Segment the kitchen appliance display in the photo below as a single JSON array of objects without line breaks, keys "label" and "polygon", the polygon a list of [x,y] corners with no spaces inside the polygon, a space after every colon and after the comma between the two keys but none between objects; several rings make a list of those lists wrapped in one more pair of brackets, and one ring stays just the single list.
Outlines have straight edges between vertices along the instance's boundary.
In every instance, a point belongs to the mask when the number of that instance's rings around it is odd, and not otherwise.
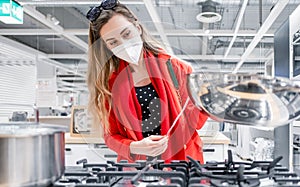
[{"label": "kitchen appliance display", "polygon": [[77,162],[83,166],[73,166],[67,167],[64,174],[54,185],[55,187],[64,186],[113,186],[115,187],[147,186],[190,187],[223,186],[241,186],[245,187],[264,186],[300,186],[300,179],[296,173],[289,172],[287,168],[283,167],[279,164],[282,157],[278,157],[272,161],[267,161],[239,162],[233,161],[231,151],[229,149],[228,158],[223,162],[211,162],[201,165],[196,161],[189,157],[190,162],[184,161],[173,161],[170,163],[166,163],[162,160],[144,161],[137,161],[134,163],[108,161],[102,164],[95,164],[87,163],[86,158]]},{"label": "kitchen appliance display", "polygon": [[90,134],[92,129],[91,116],[88,114],[86,106],[73,106],[72,109],[71,119],[71,123],[70,128],[71,136],[80,136],[80,134]]}]

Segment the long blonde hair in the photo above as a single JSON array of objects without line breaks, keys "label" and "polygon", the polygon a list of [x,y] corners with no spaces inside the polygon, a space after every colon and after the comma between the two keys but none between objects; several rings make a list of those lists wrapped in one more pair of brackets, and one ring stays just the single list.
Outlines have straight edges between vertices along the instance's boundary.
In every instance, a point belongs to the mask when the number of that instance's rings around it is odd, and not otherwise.
[{"label": "long blonde hair", "polygon": [[109,132],[109,126],[108,117],[111,107],[111,99],[112,97],[108,82],[109,82],[109,78],[112,72],[119,67],[119,59],[115,56],[112,53],[106,46],[104,42],[101,38],[100,33],[101,28],[116,14],[123,15],[127,20],[135,25],[139,25],[142,30],[141,37],[143,41],[143,46],[144,50],[149,51],[156,55],[162,50],[162,46],[152,37],[148,33],[148,32],[138,21],[137,17],[125,6],[119,3],[117,6],[110,10],[103,10],[97,20],[91,23],[89,29],[89,55],[87,77],[87,81],[89,92],[89,101],[88,108],[92,115],[94,124],[102,124],[102,126],[106,132]]}]

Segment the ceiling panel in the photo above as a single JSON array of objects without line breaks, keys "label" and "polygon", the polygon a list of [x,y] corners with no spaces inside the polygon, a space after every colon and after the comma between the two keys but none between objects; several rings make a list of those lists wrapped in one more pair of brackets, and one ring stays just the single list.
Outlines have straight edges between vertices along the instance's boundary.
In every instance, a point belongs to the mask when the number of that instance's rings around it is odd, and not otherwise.
[{"label": "ceiling panel", "polygon": [[[174,54],[186,60],[196,63],[203,69],[217,68],[228,69],[228,71],[232,71],[234,67],[241,59],[247,48],[261,27],[260,21],[264,22],[269,15],[272,8],[279,0],[262,0],[261,15],[261,21],[259,15],[259,0],[249,0],[238,31],[235,35],[234,31],[236,27],[243,1],[239,0],[215,0],[217,12],[222,15],[222,20],[216,23],[206,24],[201,23],[196,20],[196,15],[202,12],[202,7],[198,4],[206,0],[151,0],[154,12],[149,12],[149,7],[145,6],[144,1],[136,0],[125,0],[121,2],[127,5],[137,16],[142,24],[158,39],[162,40],[161,36],[166,35],[170,46],[172,46]],[[70,77],[70,71],[65,71],[66,66],[74,71],[73,75],[80,70],[80,73],[84,73],[86,69],[86,55],[88,39],[88,28],[89,22],[85,19],[85,14],[91,6],[99,5],[100,1],[84,0],[66,0],[62,1],[48,0],[18,0],[24,7],[25,12],[24,17],[24,24],[20,25],[10,25],[0,22],[0,35],[12,40],[18,42],[39,52],[43,53],[43,59],[49,62],[60,66],[58,72],[65,73]],[[261,64],[273,58],[272,54],[273,50],[273,34],[288,17],[291,12],[300,4],[300,0],[290,0],[279,16],[270,27],[260,43],[256,45],[243,66],[241,67],[241,71],[247,71],[260,72],[264,70]],[[153,14],[157,14],[160,20],[159,23],[163,29],[162,31],[157,31],[152,19]],[[234,35],[236,40],[229,51],[227,58],[224,56]],[[1,53],[1,41],[0,43],[0,58],[6,54]],[[60,81],[65,80],[60,76]],[[66,85],[69,91],[70,85]],[[10,58],[14,57],[13,53]]]}]

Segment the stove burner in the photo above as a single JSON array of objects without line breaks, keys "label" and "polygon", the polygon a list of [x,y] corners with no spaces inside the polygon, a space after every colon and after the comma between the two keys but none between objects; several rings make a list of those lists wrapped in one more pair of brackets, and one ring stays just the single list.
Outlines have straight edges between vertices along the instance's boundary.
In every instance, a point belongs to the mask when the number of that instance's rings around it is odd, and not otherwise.
[{"label": "stove burner", "polygon": [[199,177],[205,177],[209,179],[211,184],[218,187],[227,186],[237,186],[241,187],[242,186],[251,187],[260,186],[260,179],[271,178],[276,170],[277,165],[282,158],[283,157],[279,157],[270,162],[234,162],[232,158],[232,152],[228,150],[228,159],[224,162],[211,163],[204,165],[200,165],[197,161],[192,158],[188,156],[188,159],[192,162],[195,167],[194,174]]},{"label": "stove burner", "polygon": [[145,176],[141,177],[140,181],[139,179],[140,182],[151,183],[155,183],[160,181],[161,179],[157,176]]},{"label": "stove burner", "polygon": [[234,186],[238,187],[240,186],[247,187],[256,187],[260,185],[260,183],[259,179],[249,179],[245,181],[242,181],[238,182],[234,180],[227,180],[217,179],[213,179],[212,178],[211,183],[213,186],[221,187],[226,186],[226,187],[230,186],[231,187],[236,187]]},{"label": "stove burner", "polygon": [[279,157],[271,161],[237,162],[233,161],[231,151],[228,151],[228,158],[223,162],[217,162],[202,164],[188,156],[189,162],[185,161],[174,161],[167,163],[162,160],[155,160],[149,161],[143,160],[130,163],[124,161],[117,163],[110,161],[103,164],[95,164],[87,163],[86,159],[79,162],[82,166],[67,167],[64,174],[54,185],[54,187],[71,187],[86,187],[90,186],[97,187],[103,186],[112,187],[136,187],[143,186],[186,187],[204,187],[208,186],[221,187],[227,186],[234,187],[278,186],[300,186],[300,178],[294,173],[289,172],[287,168],[281,166],[279,162],[283,157]]}]

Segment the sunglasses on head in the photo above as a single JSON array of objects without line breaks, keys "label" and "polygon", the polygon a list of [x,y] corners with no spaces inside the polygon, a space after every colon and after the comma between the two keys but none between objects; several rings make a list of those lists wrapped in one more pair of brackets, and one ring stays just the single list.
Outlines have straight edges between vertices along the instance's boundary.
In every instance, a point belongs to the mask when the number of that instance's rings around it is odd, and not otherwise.
[{"label": "sunglasses on head", "polygon": [[103,9],[104,10],[108,10],[113,8],[119,3],[118,0],[103,0],[101,4],[99,5],[101,6],[93,7],[92,7],[88,12],[86,16],[89,21],[94,22],[100,15]]}]

